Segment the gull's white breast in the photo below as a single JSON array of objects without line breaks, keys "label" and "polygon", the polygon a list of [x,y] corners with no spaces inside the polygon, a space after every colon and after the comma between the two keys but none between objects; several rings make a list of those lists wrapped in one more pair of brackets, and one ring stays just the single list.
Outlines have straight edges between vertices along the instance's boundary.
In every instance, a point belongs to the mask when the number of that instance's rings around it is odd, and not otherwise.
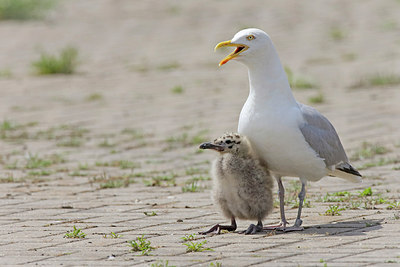
[{"label": "gull's white breast", "polygon": [[326,167],[324,162],[309,145],[305,140],[299,128],[303,120],[300,110],[297,104],[289,104],[278,99],[274,99],[275,103],[268,103],[268,99],[265,103],[260,103],[251,93],[242,109],[240,116],[238,128],[238,132],[248,137],[260,158],[265,161],[271,171],[282,176],[293,176],[312,181],[317,181],[326,175]]}]

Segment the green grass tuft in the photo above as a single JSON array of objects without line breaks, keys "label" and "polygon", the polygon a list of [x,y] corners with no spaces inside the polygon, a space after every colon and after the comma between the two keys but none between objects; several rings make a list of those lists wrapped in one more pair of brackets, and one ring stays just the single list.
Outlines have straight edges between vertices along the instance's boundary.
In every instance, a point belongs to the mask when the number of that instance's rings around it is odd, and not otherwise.
[{"label": "green grass tuft", "polygon": [[82,139],[74,137],[70,137],[65,140],[63,140],[57,143],[56,145],[62,147],[79,147],[83,145]]},{"label": "green grass tuft", "polygon": [[114,239],[122,237],[122,235],[117,234],[113,232],[111,232],[111,233],[107,235],[108,234],[104,234],[104,238],[108,238],[107,237]]},{"label": "green grass tuft", "polygon": [[11,78],[13,75],[10,69],[4,68],[6,69],[1,69],[0,72],[0,78]]},{"label": "green grass tuft", "polygon": [[192,242],[192,241],[182,244],[185,245],[187,247],[186,250],[186,252],[197,252],[208,251],[212,251],[212,249],[211,248],[207,248],[203,247],[207,242],[205,239],[204,241],[198,242]]},{"label": "green grass tuft", "polygon": [[382,145],[369,143],[370,142],[363,142],[360,148],[355,152],[353,154],[351,157],[352,162],[353,161],[360,160],[372,158],[377,155],[382,155],[387,153],[391,151],[390,150]]},{"label": "green grass tuft", "polygon": [[99,101],[104,99],[103,95],[99,93],[93,93],[89,95],[84,99],[89,102],[95,101]]},{"label": "green grass tuft", "polygon": [[389,210],[400,210],[400,201],[395,201],[388,204],[390,205],[386,208]]},{"label": "green grass tuft", "polygon": [[392,86],[399,85],[400,83],[400,75],[392,74],[373,74],[373,75],[359,79],[361,80],[354,84],[349,88],[354,89],[368,87],[375,87]]},{"label": "green grass tuft", "polygon": [[185,132],[180,135],[176,136],[171,136],[165,139],[165,141],[168,145],[169,146],[163,150],[169,150],[174,149],[180,147],[192,146],[200,144],[210,139],[207,136],[208,130],[201,130],[193,135],[189,135],[189,134]]},{"label": "green grass tuft", "polygon": [[143,235],[142,237],[139,237],[135,239],[137,240],[127,241],[129,246],[132,248],[131,251],[136,252],[136,251],[140,251],[141,253],[141,255],[145,256],[149,255],[150,251],[155,249],[155,248],[151,246],[151,242],[145,239]]},{"label": "green grass tuft", "polygon": [[155,176],[151,177],[151,180],[143,180],[143,183],[147,186],[158,186],[163,187],[176,186],[176,179],[174,179],[178,176],[175,174],[171,173],[167,175],[157,176]]},{"label": "green grass tuft", "polygon": [[345,40],[346,34],[341,28],[337,27],[332,27],[330,30],[330,37],[335,41],[342,41],[344,38]]},{"label": "green grass tuft", "polygon": [[168,63],[162,64],[157,67],[158,70],[163,71],[167,71],[176,69],[180,68],[181,65],[177,62],[170,62]]},{"label": "green grass tuft", "polygon": [[169,261],[167,260],[163,261],[165,260],[159,260],[156,262],[151,264],[151,267],[177,267],[174,265],[169,265]]},{"label": "green grass tuft", "polygon": [[171,90],[172,93],[175,94],[182,94],[184,91],[183,87],[179,85],[178,86],[174,86]]},{"label": "green grass tuft", "polygon": [[29,155],[27,162],[25,167],[28,169],[32,169],[48,167],[54,163],[50,160],[41,158],[37,155]]},{"label": "green grass tuft", "polygon": [[105,137],[104,141],[98,144],[99,147],[106,148],[114,147],[117,145],[114,143],[108,142],[110,141],[106,138]]},{"label": "green grass tuft", "polygon": [[105,182],[100,184],[100,188],[103,189],[118,188],[125,187],[127,186],[124,179],[117,179],[113,180],[109,180]]},{"label": "green grass tuft", "polygon": [[81,229],[77,229],[75,225],[73,226],[73,230],[68,232],[63,236],[66,238],[85,238],[86,236],[86,235]]},{"label": "green grass tuft", "polygon": [[56,0],[0,0],[0,20],[24,20],[39,19],[43,18],[45,12],[52,8],[57,2]]},{"label": "green grass tuft", "polygon": [[183,237],[180,238],[183,240],[185,241],[183,242],[192,241],[196,239],[196,234],[188,234]]},{"label": "green grass tuft", "polygon": [[182,188],[182,192],[200,192],[204,190],[204,187],[199,186],[198,182],[194,181],[190,181],[189,183],[185,183],[185,184]]},{"label": "green grass tuft", "polygon": [[310,102],[308,103],[316,104],[320,104],[324,102],[324,94],[323,96],[322,92],[320,92],[316,95],[311,97],[309,97],[308,101]]},{"label": "green grass tuft", "polygon": [[44,170],[43,169],[39,171],[32,171],[28,172],[28,175],[33,176],[48,176],[52,173],[50,172],[52,171]]},{"label": "green grass tuft", "polygon": [[12,121],[6,120],[5,120],[1,123],[0,124],[0,131],[11,131],[15,130],[19,128],[17,124]]},{"label": "green grass tuft", "polygon": [[366,188],[363,192],[360,192],[359,196],[362,197],[368,196],[372,196],[373,193],[371,187]]},{"label": "green grass tuft", "polygon": [[48,167],[54,164],[64,163],[66,161],[61,155],[57,154],[53,154],[44,158],[42,158],[37,155],[29,154],[27,160],[25,167],[25,168],[30,169],[39,169]]},{"label": "green grass tuft", "polygon": [[287,75],[288,80],[291,87],[291,88],[296,89],[307,89],[316,88],[317,86],[312,80],[306,77],[299,75],[295,75],[291,69],[287,66],[284,67],[286,68],[284,68]]},{"label": "green grass tuft", "polygon": [[41,75],[58,74],[72,74],[76,72],[76,68],[78,63],[77,58],[78,60],[78,50],[73,47],[66,47],[61,51],[59,56],[52,55],[47,53],[43,52],[39,60],[33,62],[32,64],[37,74]]},{"label": "green grass tuft", "polygon": [[345,210],[345,208],[341,208],[337,205],[330,205],[328,209],[325,211],[324,215],[327,216],[339,216],[341,215],[340,211]]}]

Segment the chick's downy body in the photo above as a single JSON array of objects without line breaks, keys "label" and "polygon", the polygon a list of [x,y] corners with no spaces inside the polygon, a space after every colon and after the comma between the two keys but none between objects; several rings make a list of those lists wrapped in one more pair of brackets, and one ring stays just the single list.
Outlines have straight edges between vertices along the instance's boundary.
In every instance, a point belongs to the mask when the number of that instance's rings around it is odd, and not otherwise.
[{"label": "chick's downy body", "polygon": [[219,232],[221,229],[236,230],[236,225],[235,218],[251,220],[257,220],[257,226],[252,224],[245,232],[246,234],[258,232],[262,230],[262,220],[273,210],[273,200],[272,196],[273,182],[271,175],[265,166],[261,165],[254,153],[250,143],[246,137],[241,135],[240,134],[227,134],[217,139],[212,143],[205,143],[199,148],[217,150],[219,154],[212,164],[212,169],[211,174],[214,182],[213,191],[213,198],[215,202],[220,208],[225,216],[232,220],[232,226],[227,227],[218,225],[206,232],[215,231]]},{"label": "chick's downy body", "polygon": [[213,163],[212,170],[212,175],[214,182],[214,192],[213,196],[215,201],[219,206],[226,217],[229,218],[235,217],[235,218],[251,220],[263,220],[272,210],[272,205],[273,201],[272,196],[273,181],[267,170],[260,165],[259,161],[250,155],[241,154],[223,153],[218,156]]}]

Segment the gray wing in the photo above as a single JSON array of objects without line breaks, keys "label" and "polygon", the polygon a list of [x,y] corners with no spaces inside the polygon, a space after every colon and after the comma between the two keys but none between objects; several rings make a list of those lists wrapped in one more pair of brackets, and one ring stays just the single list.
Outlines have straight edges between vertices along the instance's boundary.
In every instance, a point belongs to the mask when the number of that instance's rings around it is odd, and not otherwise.
[{"label": "gray wing", "polygon": [[310,146],[320,157],[324,159],[327,168],[333,170],[332,175],[344,178],[354,182],[359,182],[361,175],[356,169],[351,166],[337,133],[332,124],[320,113],[315,109],[309,106],[299,103],[298,103],[304,119],[305,123],[299,127],[306,141]]},{"label": "gray wing", "polygon": [[334,166],[340,163],[347,163],[348,159],[336,131],[332,125],[327,118],[326,118],[320,113],[315,109],[309,106],[299,103],[299,106],[306,124],[300,126],[300,129],[305,139],[310,146],[317,152],[320,157],[324,159],[327,167]]}]

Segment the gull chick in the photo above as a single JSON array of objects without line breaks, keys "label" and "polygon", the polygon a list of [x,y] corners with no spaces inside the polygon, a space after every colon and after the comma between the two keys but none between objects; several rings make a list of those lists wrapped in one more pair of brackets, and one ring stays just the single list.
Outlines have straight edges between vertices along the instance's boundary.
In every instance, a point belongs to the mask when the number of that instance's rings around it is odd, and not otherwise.
[{"label": "gull chick", "polygon": [[231,225],[217,225],[206,231],[199,234],[218,233],[222,230],[235,231],[237,227],[235,219],[257,220],[257,225],[251,224],[247,230],[240,233],[251,234],[262,231],[263,228],[262,221],[273,209],[273,200],[272,196],[273,180],[269,172],[258,160],[254,155],[249,140],[244,136],[234,133],[230,133],[216,139],[212,142],[204,143],[200,145],[200,149],[211,149],[220,153],[213,163],[211,172],[214,183],[213,192],[214,201],[218,204],[225,216],[231,220]]},{"label": "gull chick", "polygon": [[[260,160],[266,162],[269,169],[278,182],[282,225],[282,230],[302,230],[301,212],[305,194],[305,188],[307,181],[317,181],[326,176],[334,176],[354,182],[361,182],[361,174],[350,164],[336,131],[328,119],[312,107],[297,102],[292,93],[287,77],[276,50],[269,36],[262,30],[251,28],[238,32],[232,40],[219,43],[215,48],[226,47],[235,47],[234,51],[220,62],[220,66],[233,59],[237,60],[247,66],[248,70],[250,89],[249,95],[241,111],[238,126],[238,132],[246,136],[252,143]],[[284,188],[281,180],[281,176],[292,176],[301,178],[302,187],[299,197],[299,207],[297,217],[294,226],[286,228],[287,223],[284,211]]]}]

